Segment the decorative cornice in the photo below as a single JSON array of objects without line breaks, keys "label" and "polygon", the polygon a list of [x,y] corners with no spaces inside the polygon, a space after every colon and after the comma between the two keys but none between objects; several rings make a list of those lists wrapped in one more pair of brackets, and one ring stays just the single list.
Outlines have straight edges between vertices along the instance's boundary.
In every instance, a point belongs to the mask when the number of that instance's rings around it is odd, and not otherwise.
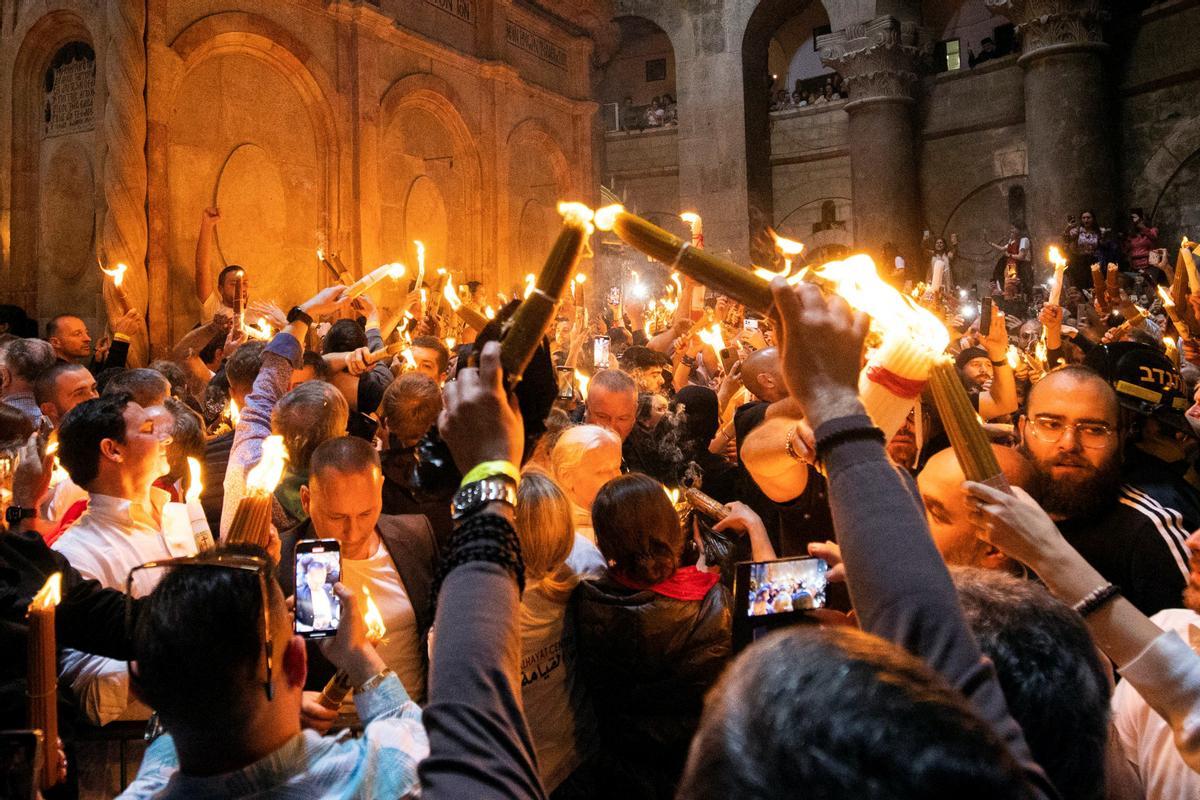
[{"label": "decorative cornice", "polygon": [[1109,18],[1105,0],[984,0],[985,5],[992,13],[1003,16],[1013,22],[1022,42],[1022,62],[1041,54],[1051,48],[1059,52],[1065,47],[1104,48],[1103,25]]},{"label": "decorative cornice", "polygon": [[835,69],[844,78],[851,100],[846,109],[865,102],[883,100],[912,101],[922,65],[931,52],[931,43],[915,23],[899,21],[891,17],[880,17],[866,23],[849,26],[843,30],[817,37],[822,63]]}]

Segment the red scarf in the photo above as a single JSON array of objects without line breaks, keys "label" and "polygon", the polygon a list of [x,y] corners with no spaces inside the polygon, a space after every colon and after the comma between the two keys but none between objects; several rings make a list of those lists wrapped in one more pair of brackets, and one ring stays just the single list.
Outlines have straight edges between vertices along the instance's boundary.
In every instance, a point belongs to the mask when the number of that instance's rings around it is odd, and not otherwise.
[{"label": "red scarf", "polygon": [[708,592],[719,580],[719,573],[700,572],[694,565],[677,569],[669,578],[657,584],[647,586],[637,583],[616,570],[610,570],[609,575],[620,585],[633,590],[647,590],[674,599],[686,601],[698,601],[703,599]]}]

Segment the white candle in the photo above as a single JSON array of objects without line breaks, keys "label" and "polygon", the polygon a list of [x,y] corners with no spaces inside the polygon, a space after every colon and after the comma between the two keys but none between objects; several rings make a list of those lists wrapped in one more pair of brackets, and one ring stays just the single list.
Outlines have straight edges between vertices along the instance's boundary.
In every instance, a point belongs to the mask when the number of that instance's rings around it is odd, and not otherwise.
[{"label": "white candle", "polygon": [[348,289],[346,296],[350,299],[360,296],[388,277],[397,280],[405,275],[405,267],[399,263],[393,263],[380,266],[357,281]]}]

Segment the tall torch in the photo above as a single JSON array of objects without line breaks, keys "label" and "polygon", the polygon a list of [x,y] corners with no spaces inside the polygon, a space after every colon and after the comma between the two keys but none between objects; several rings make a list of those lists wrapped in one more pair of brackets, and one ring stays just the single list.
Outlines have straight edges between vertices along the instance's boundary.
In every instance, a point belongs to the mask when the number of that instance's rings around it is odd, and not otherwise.
[{"label": "tall torch", "polygon": [[55,629],[56,608],[61,598],[61,573],[53,573],[32,600],[28,608],[28,671],[29,723],[31,728],[40,732],[44,755],[39,783],[40,789],[47,789],[59,783],[57,692],[57,653]]},{"label": "tall torch", "polygon": [[621,205],[612,205],[596,210],[594,221],[597,228],[612,231],[627,244],[650,257],[661,262],[757,311],[766,312],[772,307],[773,301],[768,282],[742,266],[706,252],[691,242],[685,242],[667,231],[642,218],[625,211]]},{"label": "tall torch", "polygon": [[246,478],[246,492],[239,502],[226,540],[230,543],[249,543],[268,550],[271,542],[270,528],[273,492],[281,479],[287,457],[286,447],[281,436],[273,435],[263,441],[261,458],[258,464],[249,471]]},{"label": "tall torch", "polygon": [[[329,680],[322,691],[318,701],[325,708],[336,711],[352,688],[348,674],[343,670],[339,669]],[[364,585],[362,589],[366,607],[364,617],[367,629],[366,638],[372,646],[377,645],[386,635],[386,629],[381,613],[371,597],[368,587]]]},{"label": "tall torch", "polygon": [[573,275],[592,229],[592,211],[583,204],[560,202],[557,209],[564,218],[560,232],[535,282],[532,290],[505,324],[501,337],[501,360],[508,388],[515,387],[540,344]]}]

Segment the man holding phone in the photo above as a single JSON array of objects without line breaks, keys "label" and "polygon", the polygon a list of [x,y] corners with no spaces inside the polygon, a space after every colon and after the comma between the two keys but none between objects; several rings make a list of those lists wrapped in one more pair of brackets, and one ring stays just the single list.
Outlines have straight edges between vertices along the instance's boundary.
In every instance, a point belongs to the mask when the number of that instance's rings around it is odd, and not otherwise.
[{"label": "man holding phone", "polygon": [[[421,515],[381,515],[383,477],[378,454],[366,440],[345,436],[323,442],[312,454],[308,483],[300,488],[300,500],[309,520],[281,534],[282,552],[278,577],[286,594],[295,591],[297,622],[314,625],[323,607],[321,593],[327,590],[327,574],[333,553],[306,552],[309,539],[333,539],[340,548],[340,581],[359,593],[365,587],[381,612],[388,634],[376,646],[386,665],[397,673],[410,696],[419,703],[425,698],[428,663],[427,637],[433,621],[429,598],[437,564],[437,545],[428,518]],[[309,690],[319,691],[335,670],[315,646],[309,645]],[[322,730],[332,724],[334,714],[322,715],[309,703],[305,705],[307,721]]]}]

